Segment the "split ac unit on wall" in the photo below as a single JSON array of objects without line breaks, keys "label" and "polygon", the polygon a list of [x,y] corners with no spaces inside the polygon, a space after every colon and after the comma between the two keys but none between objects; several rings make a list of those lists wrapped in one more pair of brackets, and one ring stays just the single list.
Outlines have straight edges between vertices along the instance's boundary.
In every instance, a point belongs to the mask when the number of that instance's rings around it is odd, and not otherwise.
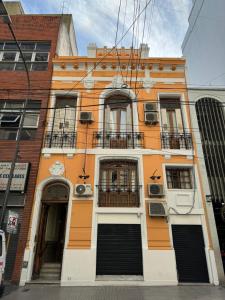
[{"label": "split ac unit on wall", "polygon": [[93,122],[93,119],[92,112],[82,111],[81,113],[80,111],[80,116],[79,118],[80,122],[84,124],[91,123]]},{"label": "split ac unit on wall", "polygon": [[162,202],[154,201],[156,202],[151,201],[150,203],[149,201],[149,216],[154,217],[167,217],[168,213],[167,212],[166,204]]},{"label": "split ac unit on wall", "polygon": [[154,125],[158,123],[158,113],[156,112],[145,112],[145,123],[150,125]]},{"label": "split ac unit on wall", "polygon": [[144,103],[144,111],[145,123],[148,125],[154,125],[158,123],[158,116],[157,107],[156,103],[146,102],[148,103]]},{"label": "split ac unit on wall", "polygon": [[164,195],[164,188],[162,184],[148,184],[148,195],[151,197],[155,197],[153,198],[159,197],[163,197]]},{"label": "split ac unit on wall", "polygon": [[146,102],[148,103],[144,103],[144,111],[147,112],[152,111],[150,112],[154,111],[157,112],[157,107],[156,103]]},{"label": "split ac unit on wall", "polygon": [[75,187],[74,192],[75,196],[81,197],[85,197],[90,196],[93,194],[91,186],[91,184],[76,184]]}]

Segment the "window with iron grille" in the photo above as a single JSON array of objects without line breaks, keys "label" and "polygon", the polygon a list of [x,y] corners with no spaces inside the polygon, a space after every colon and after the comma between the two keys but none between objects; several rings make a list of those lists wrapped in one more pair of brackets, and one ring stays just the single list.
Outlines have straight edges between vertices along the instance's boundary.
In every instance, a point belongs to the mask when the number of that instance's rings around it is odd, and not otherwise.
[{"label": "window with iron grille", "polygon": [[[29,71],[44,71],[48,69],[48,64],[50,52],[51,43],[45,41],[41,42],[31,41],[18,41],[21,49]],[[12,41],[0,41],[0,71],[24,71],[25,67],[19,50],[16,43]]]},{"label": "window with iron grille", "polygon": [[76,137],[75,128],[76,118],[76,114],[77,96],[56,96],[55,106],[53,111],[53,117],[49,118],[49,122],[48,131],[46,131],[45,136],[44,143],[44,147],[49,148],[71,148],[75,147]]},{"label": "window with iron grille", "polygon": [[[18,135],[19,128],[21,123],[23,110],[24,109],[25,101],[5,101],[1,100],[0,103],[0,140],[16,140]],[[27,105],[25,115],[21,137],[22,140],[29,140],[34,138],[36,131],[38,127],[40,111],[41,103],[40,101],[33,101],[29,100]]]},{"label": "window with iron grille", "polygon": [[168,189],[192,189],[193,185],[192,170],[192,168],[174,168],[167,167],[166,169],[167,185]]}]

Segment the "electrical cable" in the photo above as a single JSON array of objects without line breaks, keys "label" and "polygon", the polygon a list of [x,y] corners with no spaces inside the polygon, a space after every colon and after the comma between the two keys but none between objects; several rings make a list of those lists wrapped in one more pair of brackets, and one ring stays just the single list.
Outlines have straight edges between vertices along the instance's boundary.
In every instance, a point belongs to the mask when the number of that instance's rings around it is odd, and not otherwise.
[{"label": "electrical cable", "polygon": [[13,158],[11,162],[9,175],[3,201],[1,214],[0,223],[0,228],[2,228],[4,221],[5,214],[7,207],[8,200],[10,192],[10,189],[12,182],[18,156],[20,144],[20,142],[22,134],[23,125],[24,123],[26,110],[28,103],[30,95],[31,85],[29,73],[27,64],[21,48],[16,38],[11,22],[9,15],[7,14],[8,20],[7,19],[7,24],[11,34],[19,50],[25,69],[27,77],[27,86],[28,84],[27,92],[26,101],[25,99],[24,105],[21,116],[21,118],[16,140],[15,146],[15,150]]}]

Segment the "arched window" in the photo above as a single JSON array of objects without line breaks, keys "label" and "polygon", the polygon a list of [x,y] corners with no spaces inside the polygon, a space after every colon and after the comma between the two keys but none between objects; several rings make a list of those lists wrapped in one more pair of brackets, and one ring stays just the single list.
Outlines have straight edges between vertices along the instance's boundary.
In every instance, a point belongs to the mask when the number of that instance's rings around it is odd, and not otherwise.
[{"label": "arched window", "polygon": [[126,132],[132,132],[133,121],[132,110],[132,103],[130,99],[126,97],[117,95],[116,96],[112,96],[109,98],[105,100],[104,121],[104,130],[106,131],[113,132],[117,132],[121,133]]},{"label": "arched window", "polygon": [[69,187],[65,184],[61,182],[53,182],[55,183],[51,183],[46,186],[43,192],[42,201],[43,202],[68,202],[69,198]]}]

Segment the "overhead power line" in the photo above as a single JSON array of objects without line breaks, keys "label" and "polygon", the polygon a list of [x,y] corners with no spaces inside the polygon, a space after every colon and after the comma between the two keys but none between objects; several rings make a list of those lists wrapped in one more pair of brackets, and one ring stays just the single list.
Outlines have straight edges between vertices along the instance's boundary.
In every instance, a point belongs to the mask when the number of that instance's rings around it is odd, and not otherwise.
[{"label": "overhead power line", "polygon": [[85,76],[83,76],[81,80],[80,80],[71,88],[69,90],[64,96],[67,95],[81,82],[97,67],[108,55],[109,54],[115,50],[115,49],[121,42],[128,33],[137,20],[139,19],[142,14],[147,8],[151,2],[153,0],[148,0],[148,2],[147,3],[136,17],[132,23],[128,28],[123,35],[117,42],[114,47],[110,49],[110,51],[105,54],[99,61],[95,63],[95,66],[88,71]]}]

